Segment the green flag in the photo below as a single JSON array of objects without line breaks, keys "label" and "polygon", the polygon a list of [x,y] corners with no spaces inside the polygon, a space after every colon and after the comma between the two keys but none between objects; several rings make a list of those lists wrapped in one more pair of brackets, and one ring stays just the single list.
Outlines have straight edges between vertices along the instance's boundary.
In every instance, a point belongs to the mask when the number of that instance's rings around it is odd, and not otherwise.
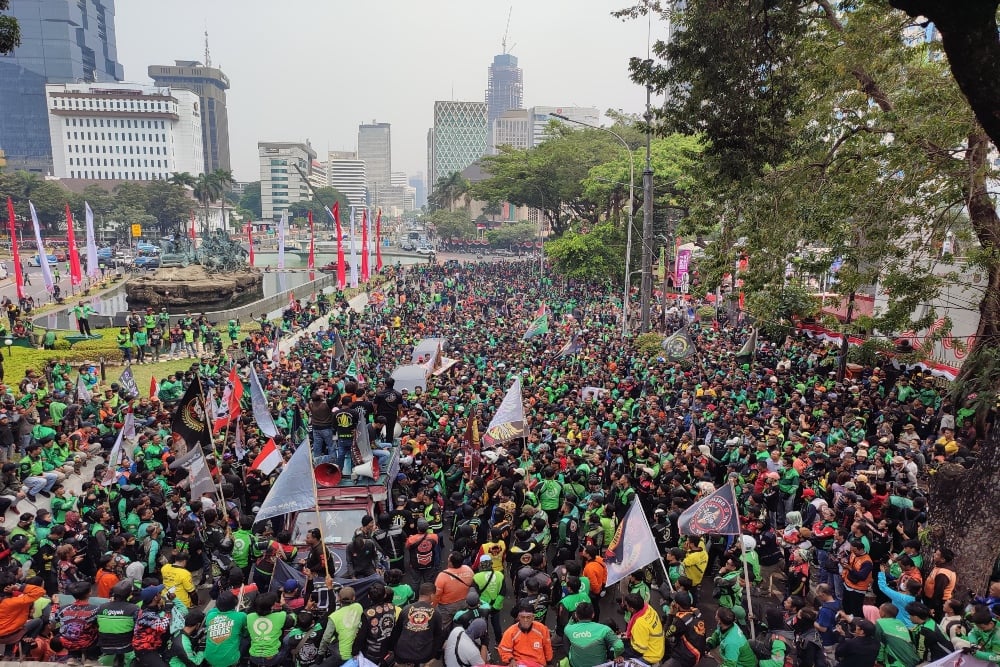
[{"label": "green flag", "polygon": [[549,329],[548,312],[544,312],[534,319],[525,333],[522,340],[527,340],[535,336],[547,333]]}]

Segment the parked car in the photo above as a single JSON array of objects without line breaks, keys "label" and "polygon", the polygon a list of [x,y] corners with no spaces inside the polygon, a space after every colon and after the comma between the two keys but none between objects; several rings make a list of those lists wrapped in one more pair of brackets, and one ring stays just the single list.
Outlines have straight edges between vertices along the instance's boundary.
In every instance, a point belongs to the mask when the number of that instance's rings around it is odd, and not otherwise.
[{"label": "parked car", "polygon": [[[40,257],[37,253],[30,258],[28,262],[30,266],[39,267],[41,266]],[[50,266],[58,263],[56,256],[52,254],[48,254],[47,257],[48,263]]]},{"label": "parked car", "polygon": [[435,253],[433,246],[421,246],[416,249],[416,253],[426,255],[431,255]]},{"label": "parked car", "polygon": [[146,269],[153,269],[160,268],[161,264],[161,259],[159,255],[143,255],[136,258],[133,265],[137,268]]}]

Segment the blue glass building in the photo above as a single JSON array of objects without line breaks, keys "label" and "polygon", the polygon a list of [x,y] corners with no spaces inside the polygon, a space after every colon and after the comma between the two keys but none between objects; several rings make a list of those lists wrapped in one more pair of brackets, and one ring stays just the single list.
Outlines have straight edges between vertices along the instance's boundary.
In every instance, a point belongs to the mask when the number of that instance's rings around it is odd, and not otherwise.
[{"label": "blue glass building", "polygon": [[114,0],[11,0],[11,14],[20,22],[21,44],[10,54],[0,57],[0,148],[5,151],[9,168],[45,173],[51,173],[52,162],[45,88],[45,83],[123,81],[123,69],[117,58],[114,22]]}]

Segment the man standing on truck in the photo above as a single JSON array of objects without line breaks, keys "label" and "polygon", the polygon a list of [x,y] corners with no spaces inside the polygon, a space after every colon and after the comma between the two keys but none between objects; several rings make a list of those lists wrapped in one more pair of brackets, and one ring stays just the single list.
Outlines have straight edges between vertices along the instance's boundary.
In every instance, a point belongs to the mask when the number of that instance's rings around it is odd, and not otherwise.
[{"label": "man standing on truck", "polygon": [[384,380],[384,389],[375,395],[375,411],[376,417],[385,417],[385,429],[384,442],[393,443],[395,436],[395,429],[400,409],[403,402],[402,394],[394,389],[395,379],[391,377]]},{"label": "man standing on truck", "polygon": [[351,407],[355,397],[350,394],[346,394],[341,397],[341,405],[331,412],[335,426],[337,442],[333,454],[335,464],[343,471],[346,456],[350,453],[359,417],[357,411]]},{"label": "man standing on truck", "polygon": [[306,407],[309,414],[312,428],[312,436],[313,456],[316,458],[328,456],[334,454],[336,447],[333,434],[334,430],[333,399],[325,396],[321,391],[314,391],[311,395]]}]

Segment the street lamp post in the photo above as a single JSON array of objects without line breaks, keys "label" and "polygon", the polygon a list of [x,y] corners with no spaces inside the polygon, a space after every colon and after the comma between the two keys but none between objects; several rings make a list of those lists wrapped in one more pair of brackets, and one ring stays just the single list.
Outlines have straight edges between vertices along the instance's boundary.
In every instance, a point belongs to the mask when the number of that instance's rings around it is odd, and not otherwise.
[{"label": "street lamp post", "polygon": [[628,334],[628,311],[630,296],[630,265],[632,240],[634,198],[634,159],[632,151],[627,142],[617,133],[607,128],[572,119],[558,113],[551,113],[550,115],[561,120],[581,125],[607,133],[614,137],[627,151],[629,166],[629,202],[627,214],[627,232],[625,256],[625,276],[622,309],[622,337],[625,338]]}]

